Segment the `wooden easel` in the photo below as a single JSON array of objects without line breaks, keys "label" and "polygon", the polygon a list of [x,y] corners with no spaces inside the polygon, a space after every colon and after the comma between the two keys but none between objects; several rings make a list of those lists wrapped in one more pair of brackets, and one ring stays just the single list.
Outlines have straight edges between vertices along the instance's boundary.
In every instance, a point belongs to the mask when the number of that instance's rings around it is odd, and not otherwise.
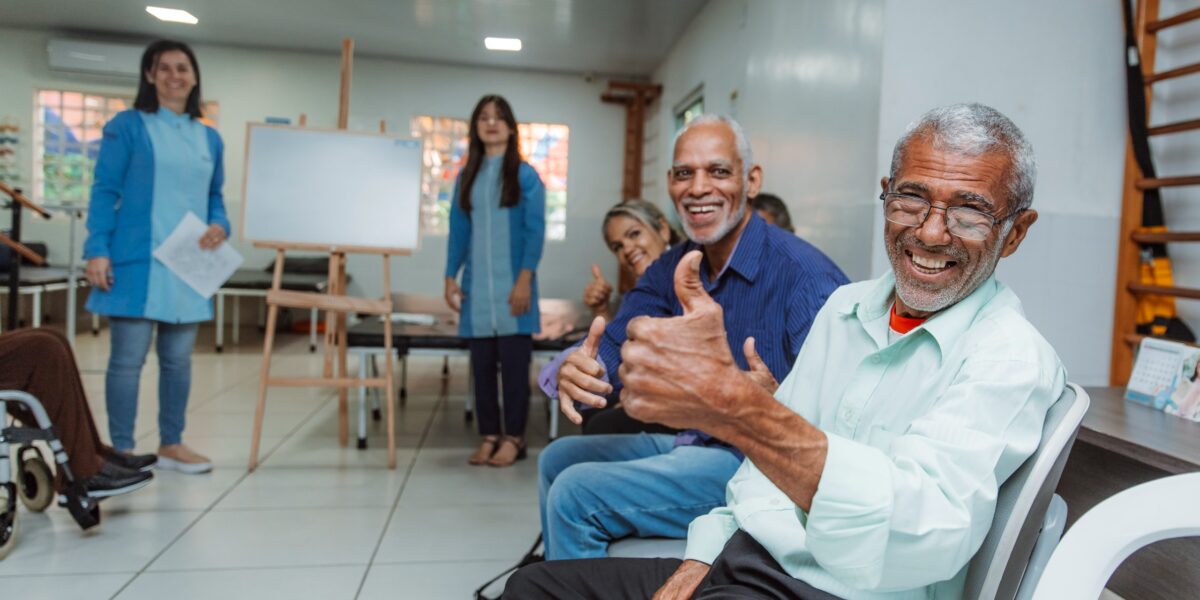
[{"label": "wooden easel", "polygon": [[[390,256],[410,254],[398,249],[275,242],[254,242],[254,246],[275,249],[275,258],[272,286],[266,297],[268,310],[258,396],[248,469],[252,472],[257,466],[267,390],[268,386],[330,386],[339,388],[339,442],[344,448],[348,442],[348,388],[357,386],[384,388],[386,392],[386,415],[388,442],[388,467],[394,469],[396,465],[395,422],[395,386],[393,382]],[[325,355],[323,378],[273,378],[269,371],[279,307],[322,310],[326,312]],[[347,377],[347,348],[346,315],[350,312],[384,316],[384,347],[387,358],[384,378],[359,379]],[[329,253],[328,286],[325,294],[282,290],[281,283],[286,250],[312,250]],[[346,253],[380,254],[382,259],[384,296],[380,299],[360,298],[346,295]],[[338,129],[347,129],[349,92],[352,66],[353,41],[343,40],[339,105]]]}]

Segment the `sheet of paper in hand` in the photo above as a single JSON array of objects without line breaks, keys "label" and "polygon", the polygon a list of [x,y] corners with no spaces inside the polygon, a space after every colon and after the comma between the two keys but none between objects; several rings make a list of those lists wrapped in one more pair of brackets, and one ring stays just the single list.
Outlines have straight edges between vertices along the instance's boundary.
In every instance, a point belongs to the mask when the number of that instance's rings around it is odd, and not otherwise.
[{"label": "sheet of paper in hand", "polygon": [[226,242],[214,249],[208,250],[200,248],[199,241],[208,228],[194,213],[188,212],[175,229],[152,254],[156,258],[204,298],[211,298],[243,262],[244,258]]}]

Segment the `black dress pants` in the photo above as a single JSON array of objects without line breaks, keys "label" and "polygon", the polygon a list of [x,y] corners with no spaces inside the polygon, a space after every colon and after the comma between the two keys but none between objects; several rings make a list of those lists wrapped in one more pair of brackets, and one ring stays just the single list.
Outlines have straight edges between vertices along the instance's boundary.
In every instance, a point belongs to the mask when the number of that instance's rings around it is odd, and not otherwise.
[{"label": "black dress pants", "polygon": [[[676,559],[603,558],[541,562],[522,568],[509,579],[503,596],[504,600],[635,600],[649,599],[683,562]],[[761,545],[745,532],[739,530],[728,542],[693,595],[693,600],[737,599],[744,600],[837,600],[837,598],[787,574]]]},{"label": "black dress pants", "polygon": [[[468,343],[472,364],[475,404],[480,435],[496,435],[503,434],[520,437],[524,436],[528,417],[530,390],[529,368],[531,360],[532,340],[531,335],[513,335],[485,338],[469,338]],[[501,417],[497,385],[497,368],[499,364],[504,396],[504,426],[501,432]]]}]

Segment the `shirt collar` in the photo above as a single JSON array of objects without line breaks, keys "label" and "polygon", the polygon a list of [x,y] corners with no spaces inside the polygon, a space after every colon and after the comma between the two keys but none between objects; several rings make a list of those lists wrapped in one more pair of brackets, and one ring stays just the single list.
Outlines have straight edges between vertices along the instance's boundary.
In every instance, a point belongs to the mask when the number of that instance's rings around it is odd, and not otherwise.
[{"label": "shirt collar", "polygon": [[167,120],[171,122],[176,122],[191,119],[191,115],[187,113],[177,114],[165,107],[160,105],[159,109],[155,114],[160,118]]},{"label": "shirt collar", "polygon": [[[710,282],[705,274],[708,269],[702,269],[703,281],[709,285],[715,285],[727,271],[731,270],[737,273],[750,282],[754,281],[760,269],[760,259],[763,253],[769,225],[749,207],[746,208],[751,212],[750,220],[736,241],[730,258],[720,272]],[[693,249],[702,249],[700,245],[689,242],[690,247],[686,249],[685,253]],[[707,254],[703,264],[707,264]]]},{"label": "shirt collar", "polygon": [[[909,334],[926,331],[934,338],[943,352],[953,344],[970,326],[979,312],[998,292],[1000,286],[993,274],[970,294],[952,306],[936,313]],[[895,274],[890,269],[885,275],[875,280],[863,296],[840,307],[837,312],[846,317],[855,316],[863,325],[887,316],[892,304],[895,287]]]}]

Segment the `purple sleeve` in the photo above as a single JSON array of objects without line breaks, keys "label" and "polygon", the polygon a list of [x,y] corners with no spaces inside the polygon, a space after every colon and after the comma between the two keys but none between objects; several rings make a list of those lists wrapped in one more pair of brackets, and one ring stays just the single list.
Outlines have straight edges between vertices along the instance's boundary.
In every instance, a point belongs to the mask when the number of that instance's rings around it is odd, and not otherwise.
[{"label": "purple sleeve", "polygon": [[[578,349],[584,341],[581,340],[558,354],[548,363],[540,369],[537,379],[538,386],[549,399],[558,401],[557,376],[567,356]],[[607,370],[601,374],[601,379],[607,383],[609,382]],[[593,407],[576,403],[577,407],[588,409]]]}]

